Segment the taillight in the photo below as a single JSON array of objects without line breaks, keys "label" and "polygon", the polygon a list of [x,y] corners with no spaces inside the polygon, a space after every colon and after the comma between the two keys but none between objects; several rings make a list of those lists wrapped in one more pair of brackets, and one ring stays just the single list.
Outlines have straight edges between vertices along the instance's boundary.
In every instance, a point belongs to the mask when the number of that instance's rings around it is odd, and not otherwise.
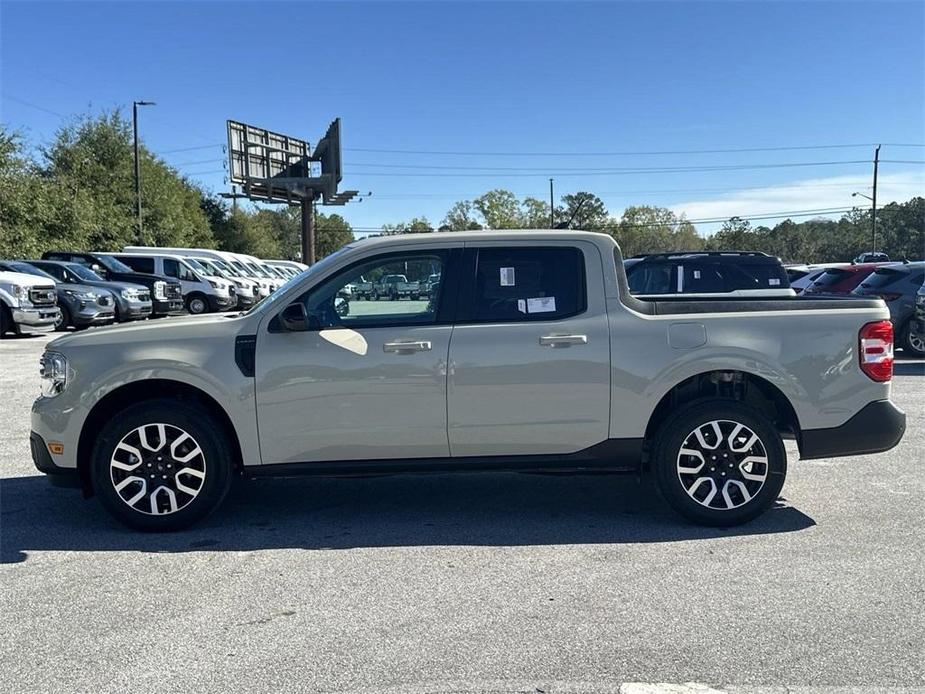
[{"label": "taillight", "polygon": [[875,381],[882,382],[891,381],[893,369],[893,341],[894,337],[892,323],[888,320],[866,323],[859,332],[859,357],[861,370],[870,378]]}]

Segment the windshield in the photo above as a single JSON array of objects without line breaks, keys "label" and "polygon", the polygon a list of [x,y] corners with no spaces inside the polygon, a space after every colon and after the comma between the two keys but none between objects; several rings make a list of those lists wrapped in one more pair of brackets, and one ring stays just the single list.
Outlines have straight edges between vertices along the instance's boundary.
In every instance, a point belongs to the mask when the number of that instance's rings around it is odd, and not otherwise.
[{"label": "windshield", "polygon": [[207,259],[202,259],[197,261],[197,266],[201,267],[206,274],[210,274],[215,276],[226,277],[230,274],[220,268],[214,263]]},{"label": "windshield", "polygon": [[244,276],[251,277],[255,276],[253,272],[249,268],[239,261],[231,261],[233,266],[239,270]]},{"label": "windshield", "polygon": [[109,271],[119,273],[135,273],[131,268],[115,258],[107,255],[99,255],[95,257],[99,262],[102,265]]},{"label": "windshield", "polygon": [[196,260],[188,257],[184,258],[184,262],[191,268],[200,272],[204,274],[209,274],[207,270],[201,263]]},{"label": "windshield", "polygon": [[271,275],[263,270],[262,268],[257,265],[253,263],[247,263],[246,265],[256,276],[264,278],[271,278]]},{"label": "windshield", "polygon": [[241,275],[236,268],[233,267],[229,264],[224,261],[215,259],[208,259],[208,262],[229,275],[235,277],[241,277]]},{"label": "windshield", "polygon": [[11,268],[18,272],[54,279],[53,276],[38,268],[28,263],[20,261],[14,261],[8,263]]},{"label": "windshield", "polygon": [[67,266],[67,268],[81,279],[92,281],[102,281],[102,278],[98,274],[78,263],[72,263]]}]

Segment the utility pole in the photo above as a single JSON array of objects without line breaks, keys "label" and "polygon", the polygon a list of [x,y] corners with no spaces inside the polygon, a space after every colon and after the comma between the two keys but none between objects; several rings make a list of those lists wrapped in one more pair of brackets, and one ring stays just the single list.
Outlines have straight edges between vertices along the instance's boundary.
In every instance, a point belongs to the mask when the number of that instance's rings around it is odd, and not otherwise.
[{"label": "utility pole", "polygon": [[878,144],[875,150],[873,177],[872,210],[871,217],[871,226],[872,240],[871,251],[876,252],[876,229],[877,207],[877,184],[878,174],[879,154],[881,146]]},{"label": "utility pole", "polygon": [[554,199],[553,178],[549,178],[550,190],[550,224],[549,229],[555,229],[554,220]]},{"label": "utility pole", "polygon": [[314,207],[314,191],[308,190],[306,194],[301,200],[301,246],[302,262],[308,265],[313,265],[315,262],[315,230]]},{"label": "utility pole", "polygon": [[141,101],[133,101],[133,129],[134,139],[133,143],[134,155],[134,182],[136,207],[137,237],[136,241],[138,245],[143,245],[143,233],[142,210],[140,179],[140,168],[138,144],[138,106],[144,106],[155,105],[155,102]]}]

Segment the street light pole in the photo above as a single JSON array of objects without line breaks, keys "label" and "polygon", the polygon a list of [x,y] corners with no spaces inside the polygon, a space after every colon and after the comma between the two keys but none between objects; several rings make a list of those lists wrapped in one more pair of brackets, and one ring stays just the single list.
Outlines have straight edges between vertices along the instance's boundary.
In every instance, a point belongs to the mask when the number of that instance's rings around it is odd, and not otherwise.
[{"label": "street light pole", "polygon": [[550,224],[549,228],[554,230],[554,199],[553,178],[549,178],[550,190]]},{"label": "street light pole", "polygon": [[875,150],[873,177],[872,210],[871,228],[872,238],[872,244],[871,251],[876,252],[876,226],[877,204],[877,184],[878,174],[879,154],[881,146],[878,144]]},{"label": "street light pole", "polygon": [[134,179],[136,210],[137,234],[137,245],[143,245],[143,234],[142,209],[140,179],[140,168],[138,144],[138,106],[144,106],[155,105],[155,102],[141,101],[133,101],[133,132],[134,136],[133,140],[134,160]]}]

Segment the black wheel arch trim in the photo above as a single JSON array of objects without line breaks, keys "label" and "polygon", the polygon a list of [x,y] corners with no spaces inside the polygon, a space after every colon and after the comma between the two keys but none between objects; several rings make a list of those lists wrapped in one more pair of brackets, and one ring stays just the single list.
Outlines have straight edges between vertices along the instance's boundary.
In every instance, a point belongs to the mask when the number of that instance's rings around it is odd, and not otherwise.
[{"label": "black wheel arch trim", "polygon": [[815,459],[876,453],[890,450],[898,444],[904,435],[906,424],[906,414],[889,400],[880,400],[869,403],[842,425],[837,427],[821,429],[803,429],[798,438],[801,459]]}]

